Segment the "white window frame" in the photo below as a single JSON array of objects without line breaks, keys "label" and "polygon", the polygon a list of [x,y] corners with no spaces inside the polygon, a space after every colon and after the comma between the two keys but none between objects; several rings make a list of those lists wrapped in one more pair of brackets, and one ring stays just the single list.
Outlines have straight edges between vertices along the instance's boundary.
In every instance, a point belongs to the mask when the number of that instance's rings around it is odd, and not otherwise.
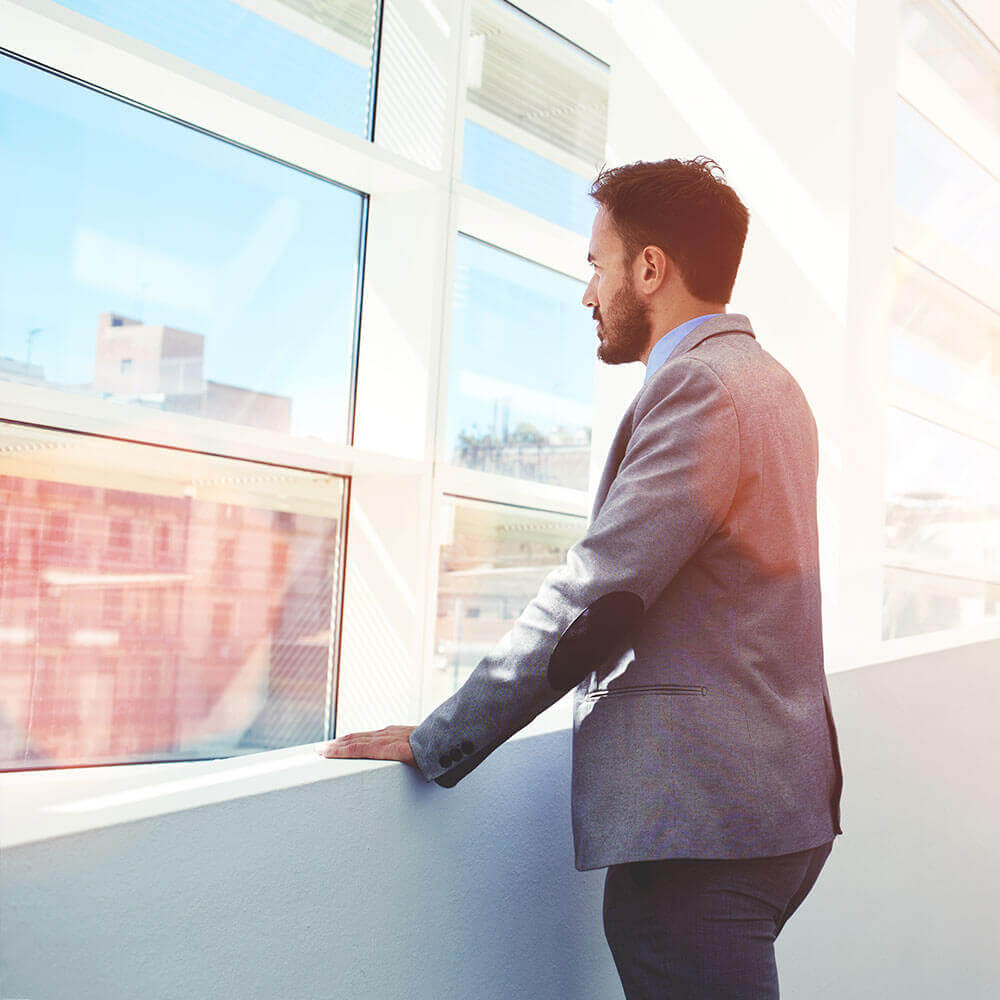
[{"label": "white window frame", "polygon": [[[929,69],[922,59],[899,42],[899,0],[891,0],[889,5],[897,14],[896,82],[893,109],[898,98],[906,101],[964,153],[1000,181],[1000,128],[990,131],[954,93],[948,82]],[[898,250],[1000,314],[1000,286],[995,273],[937,235],[896,204],[893,197],[890,256]],[[1000,425],[975,417],[963,408],[885,373],[885,404],[1000,449]],[[991,639],[1000,639],[1000,622],[988,622],[979,625],[940,630],[902,638],[882,640],[885,656],[893,658]],[[983,574],[962,573],[955,567],[919,557],[904,556],[884,546],[884,539],[881,545],[881,565],[887,568],[911,569],[938,576],[987,581],[993,579]],[[884,336],[885,348],[888,352],[889,325],[886,321]],[[948,17],[947,5],[940,5],[942,11]],[[885,442],[883,434],[883,468]]]},{"label": "white window frame", "polygon": [[[0,419],[331,474],[348,478],[347,535],[336,685],[337,733],[416,719],[432,707],[420,701],[424,670],[432,649],[440,543],[433,513],[445,493],[578,515],[589,513],[589,493],[449,467],[441,459],[455,246],[459,230],[586,282],[586,239],[482,193],[460,182],[465,52],[470,0],[384,0],[373,142],[351,134],[49,0],[0,0],[4,49],[89,86],[367,195],[363,240],[365,274],[351,424],[354,442],[327,442],[189,417],[76,395],[55,388],[0,382]],[[516,6],[609,63],[611,10],[602,3],[580,3],[572,12],[552,0],[523,0]],[[620,416],[621,389],[595,417],[594,443],[609,438]],[[402,52],[444,69],[439,77],[414,88],[411,64],[390,57]],[[430,127],[429,149],[411,148],[397,123],[409,117]],[[266,6],[266,0],[238,0],[250,9]],[[444,107],[439,118],[428,118],[428,108]]]}]

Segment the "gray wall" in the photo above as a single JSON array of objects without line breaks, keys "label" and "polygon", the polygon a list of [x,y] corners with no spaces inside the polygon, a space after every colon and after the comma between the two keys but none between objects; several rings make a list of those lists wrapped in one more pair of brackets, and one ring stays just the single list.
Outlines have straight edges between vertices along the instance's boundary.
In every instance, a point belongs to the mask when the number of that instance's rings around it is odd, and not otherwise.
[{"label": "gray wall", "polygon": [[[574,870],[569,819],[569,733],[565,731],[509,742],[453,790],[427,784],[398,765],[12,848],[4,851],[1,911],[4,969],[0,995],[34,1000],[168,998],[432,998],[436,1000],[610,998],[622,996],[600,924],[604,870],[580,873]],[[783,996],[884,999],[1000,996],[1000,979],[994,957],[1000,930],[990,891],[1000,886],[997,707],[1000,702],[1000,644],[992,642],[832,675],[830,681],[845,767],[843,830],[820,881],[777,941]]]}]

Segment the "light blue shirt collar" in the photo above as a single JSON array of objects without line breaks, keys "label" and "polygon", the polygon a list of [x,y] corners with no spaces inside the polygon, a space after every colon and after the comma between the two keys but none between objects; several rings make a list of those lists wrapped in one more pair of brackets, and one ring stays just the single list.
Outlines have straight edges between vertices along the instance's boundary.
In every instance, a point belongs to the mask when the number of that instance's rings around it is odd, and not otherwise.
[{"label": "light blue shirt collar", "polygon": [[713,314],[706,314],[689,320],[674,328],[655,342],[648,357],[643,385],[659,367],[669,359],[675,349],[683,338],[703,321],[714,316],[725,315],[717,313]]}]

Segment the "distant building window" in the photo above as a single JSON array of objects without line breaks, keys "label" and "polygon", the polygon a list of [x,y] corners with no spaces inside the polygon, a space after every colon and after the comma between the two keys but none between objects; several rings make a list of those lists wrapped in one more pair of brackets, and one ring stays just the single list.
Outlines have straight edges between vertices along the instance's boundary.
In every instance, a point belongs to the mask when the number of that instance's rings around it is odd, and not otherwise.
[{"label": "distant building window", "polygon": [[112,518],[109,525],[108,548],[110,554],[120,556],[126,555],[131,551],[132,535],[132,524],[127,518]]},{"label": "distant building window", "polygon": [[275,528],[285,531],[292,531],[295,527],[294,513],[287,511],[278,511],[274,513],[274,524]]},{"label": "distant building window", "polygon": [[49,514],[47,522],[47,541],[51,544],[62,544],[68,541],[69,533],[69,516],[67,512],[63,511],[56,511]]},{"label": "distant building window", "polygon": [[105,589],[103,596],[103,624],[111,626],[121,624],[123,619],[124,605],[124,594],[120,588]]},{"label": "distant building window", "polygon": [[272,546],[270,572],[272,585],[279,585],[283,580],[287,571],[289,551],[289,547],[286,541],[276,541]]},{"label": "distant building window", "polygon": [[160,557],[166,556],[170,552],[171,534],[171,527],[169,523],[163,522],[157,526],[155,539],[155,547],[156,555]]},{"label": "distant building window", "polygon": [[219,521],[238,522],[241,518],[242,511],[240,506],[233,504],[221,504],[219,507]]},{"label": "distant building window", "polygon": [[212,611],[211,632],[212,638],[219,640],[229,638],[232,633],[233,615],[233,606],[230,604],[215,604]]},{"label": "distant building window", "polygon": [[236,546],[236,540],[231,538],[219,540],[217,548],[217,561],[221,569],[232,569],[235,564]]},{"label": "distant building window", "polygon": [[132,358],[124,358],[120,360],[120,373],[124,374],[128,373],[131,369],[132,365]]},{"label": "distant building window", "polygon": [[236,562],[237,544],[235,538],[218,539],[216,550],[215,577],[216,584],[222,586],[234,586],[236,582]]}]

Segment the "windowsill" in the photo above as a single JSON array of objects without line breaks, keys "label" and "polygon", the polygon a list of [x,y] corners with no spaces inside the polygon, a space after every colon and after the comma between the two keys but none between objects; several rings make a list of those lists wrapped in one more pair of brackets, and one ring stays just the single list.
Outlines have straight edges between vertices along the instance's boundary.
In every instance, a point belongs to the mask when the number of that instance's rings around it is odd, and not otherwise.
[{"label": "windowsill", "polygon": [[[359,759],[327,759],[317,756],[312,744],[212,760],[130,764],[0,773],[0,800],[3,804],[3,821],[0,827],[0,849],[245,797],[358,774],[384,767],[404,767],[394,762]],[[993,623],[979,627],[938,632],[882,642],[864,650],[844,650],[828,668],[829,674],[897,661],[972,644],[1000,641],[1000,625]],[[522,739],[572,727],[572,698],[566,695],[511,738]],[[426,785],[421,775],[405,767],[405,778]]]},{"label": "windowsill", "polygon": [[[385,767],[403,768],[407,779],[431,787],[417,771],[393,761],[319,757],[312,744],[207,760],[62,768],[0,773],[0,798],[3,820],[0,826],[0,849],[246,797],[349,776]],[[515,740],[567,728],[572,722],[572,699],[565,696],[511,738]]]},{"label": "windowsill", "polygon": [[[320,758],[311,744],[220,759],[25,771],[0,774],[0,797],[3,801],[4,820],[0,829],[0,849],[229,800],[356,774],[381,767],[400,766],[388,761]],[[414,772],[414,780],[424,781]]]},{"label": "windowsill", "polygon": [[873,642],[869,645],[849,647],[828,651],[826,669],[828,674],[878,665],[979,643],[1000,640],[1000,622],[986,622],[978,624]]}]

